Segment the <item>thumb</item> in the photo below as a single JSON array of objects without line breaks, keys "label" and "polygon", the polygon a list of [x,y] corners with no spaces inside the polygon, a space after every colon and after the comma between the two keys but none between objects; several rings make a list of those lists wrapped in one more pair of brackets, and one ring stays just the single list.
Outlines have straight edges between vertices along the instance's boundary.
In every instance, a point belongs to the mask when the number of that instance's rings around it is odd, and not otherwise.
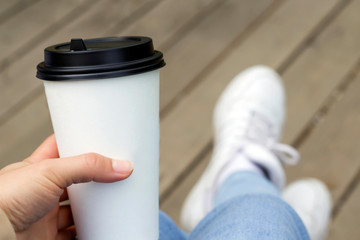
[{"label": "thumb", "polygon": [[113,182],[125,179],[130,176],[133,170],[133,165],[131,161],[117,160],[113,159],[94,153],[88,153],[81,155],[72,157],[53,159],[48,159],[40,162],[37,164],[42,165],[44,175],[54,183],[63,189],[74,183],[83,183],[92,181],[99,182]]}]

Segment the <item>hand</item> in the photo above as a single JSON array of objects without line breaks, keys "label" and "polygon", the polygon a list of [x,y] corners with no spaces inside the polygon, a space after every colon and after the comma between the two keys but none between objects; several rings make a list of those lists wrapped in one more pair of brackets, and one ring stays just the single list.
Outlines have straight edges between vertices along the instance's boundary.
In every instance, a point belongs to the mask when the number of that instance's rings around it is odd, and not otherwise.
[{"label": "hand", "polygon": [[94,153],[90,153],[77,156],[59,159],[58,152],[54,135],[52,135],[28,158],[21,162],[9,165],[0,171],[0,207],[7,215],[15,230],[18,239],[72,239],[76,236],[74,224],[71,213],[70,206],[59,206],[59,202],[68,199],[66,189],[69,186],[74,183],[81,183],[93,181],[100,182],[113,182],[125,179],[131,175],[133,168],[131,162],[127,161],[114,160]]}]

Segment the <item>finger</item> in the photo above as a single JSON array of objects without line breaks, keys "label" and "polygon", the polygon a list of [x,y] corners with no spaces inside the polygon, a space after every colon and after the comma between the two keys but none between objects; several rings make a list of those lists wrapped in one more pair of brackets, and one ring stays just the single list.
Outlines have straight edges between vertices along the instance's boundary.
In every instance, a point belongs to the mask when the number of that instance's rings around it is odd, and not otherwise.
[{"label": "finger", "polygon": [[68,205],[64,206],[62,206],[59,208],[58,217],[58,228],[59,230],[70,227],[70,226],[74,225],[74,222],[70,206]]},{"label": "finger", "polygon": [[76,230],[74,226],[71,227],[64,230],[59,231],[56,237],[56,240],[71,240],[75,239],[76,235]]},{"label": "finger", "polygon": [[53,158],[57,158],[59,157],[58,150],[56,142],[56,139],[54,134],[52,134],[34,151],[30,157],[24,160],[24,161],[28,162],[33,163],[46,159]]},{"label": "finger", "polygon": [[74,183],[83,183],[92,181],[99,182],[113,182],[125,179],[130,176],[133,170],[133,166],[130,161],[116,160],[94,153],[89,153],[77,156],[59,159],[50,159],[42,161],[39,166],[43,167],[45,176],[54,183],[64,189]]},{"label": "finger", "polygon": [[64,191],[59,200],[59,202],[62,202],[68,200],[68,193],[66,188],[65,187]]}]

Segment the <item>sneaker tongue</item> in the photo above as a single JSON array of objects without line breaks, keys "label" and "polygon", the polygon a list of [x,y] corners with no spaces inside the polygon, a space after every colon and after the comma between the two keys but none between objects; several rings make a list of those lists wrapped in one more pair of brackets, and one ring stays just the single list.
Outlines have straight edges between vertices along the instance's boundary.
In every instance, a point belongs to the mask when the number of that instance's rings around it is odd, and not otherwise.
[{"label": "sneaker tongue", "polygon": [[265,147],[261,145],[255,144],[249,143],[251,144],[246,144],[243,148],[243,152],[248,158],[249,156],[249,160],[259,165],[264,168],[268,172],[270,180],[279,190],[282,190],[285,184],[285,176],[283,168],[280,162],[280,161],[275,154]]}]

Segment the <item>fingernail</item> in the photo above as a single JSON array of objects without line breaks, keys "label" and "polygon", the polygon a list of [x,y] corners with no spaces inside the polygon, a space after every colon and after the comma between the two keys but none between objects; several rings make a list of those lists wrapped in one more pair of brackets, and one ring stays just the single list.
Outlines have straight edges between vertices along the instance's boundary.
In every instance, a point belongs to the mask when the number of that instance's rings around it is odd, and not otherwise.
[{"label": "fingernail", "polygon": [[119,173],[126,174],[130,173],[133,169],[133,165],[131,161],[119,160],[117,160],[113,159],[112,164],[113,169],[114,171]]}]

